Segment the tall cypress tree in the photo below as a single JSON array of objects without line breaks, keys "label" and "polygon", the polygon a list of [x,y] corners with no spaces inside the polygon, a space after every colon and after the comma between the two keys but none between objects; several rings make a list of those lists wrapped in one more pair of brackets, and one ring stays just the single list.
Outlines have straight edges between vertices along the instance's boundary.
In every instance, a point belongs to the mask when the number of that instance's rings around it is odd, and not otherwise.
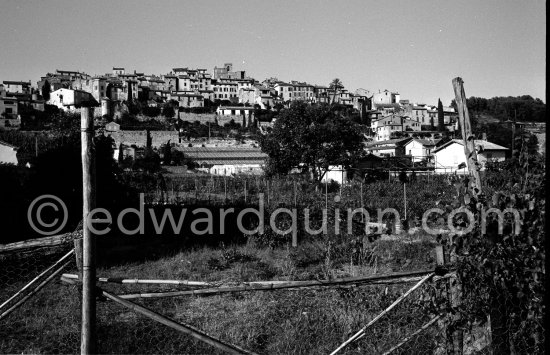
[{"label": "tall cypress tree", "polygon": [[50,98],[51,86],[47,79],[44,83],[45,84],[43,84],[41,93],[44,100],[48,101]]},{"label": "tall cypress tree", "polygon": [[120,167],[123,163],[124,159],[124,148],[122,143],[119,144],[118,157],[118,163]]},{"label": "tall cypress tree", "polygon": [[442,131],[441,132],[445,131],[444,122],[444,118],[443,107],[442,103],[440,99],[438,99],[438,122],[438,131]]},{"label": "tall cypress tree", "polygon": [[165,165],[170,165],[172,160],[171,144],[169,139],[168,141],[164,146],[163,159]]}]

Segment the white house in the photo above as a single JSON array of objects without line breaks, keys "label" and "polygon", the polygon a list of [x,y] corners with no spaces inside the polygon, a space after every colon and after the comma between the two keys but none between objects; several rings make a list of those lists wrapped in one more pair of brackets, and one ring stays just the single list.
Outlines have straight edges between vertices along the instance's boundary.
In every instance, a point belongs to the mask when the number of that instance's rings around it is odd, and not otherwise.
[{"label": "white house", "polygon": [[240,174],[261,174],[267,158],[267,155],[257,148],[227,148],[195,147],[182,147],[178,149],[183,152],[186,157],[194,161],[199,165],[198,169],[211,174],[216,175],[228,176]]},{"label": "white house", "polygon": [[344,169],[342,165],[336,165],[334,166],[329,166],[328,170],[322,179],[322,182],[327,182],[334,181],[340,183],[338,184],[342,184],[346,181],[347,177],[346,171]]},{"label": "white house", "polygon": [[75,90],[71,89],[61,88],[50,93],[50,98],[48,104],[57,106],[59,108],[65,111],[75,111],[81,107],[89,107],[98,106],[98,102],[95,99],[92,94],[81,90]]},{"label": "white house", "polygon": [[405,154],[416,158],[424,158],[431,155],[432,151],[434,150],[436,145],[441,139],[432,140],[434,139],[422,139],[414,138],[404,145]]},{"label": "white house", "polygon": [[219,106],[217,109],[216,113],[223,116],[234,115],[251,116],[254,112],[254,107],[236,106]]},{"label": "white house", "polygon": [[0,142],[0,164],[13,164],[17,165],[18,163],[17,156],[16,156],[18,148],[8,143],[1,141]]},{"label": "white house", "polygon": [[375,141],[367,143],[365,149],[366,152],[373,154],[377,156],[384,156],[388,157],[393,156],[400,156],[404,155],[404,145],[412,139],[408,137],[404,137],[406,138],[402,138],[380,141]]},{"label": "white house", "polygon": [[[463,140],[453,139],[432,151],[435,161],[435,169],[436,173],[468,173],[466,168],[457,169],[460,164],[467,164],[464,152],[464,144]],[[484,170],[485,163],[489,161],[504,161],[508,148],[503,147],[493,143],[483,140],[476,140],[475,143],[478,160],[481,166],[481,170]]]}]

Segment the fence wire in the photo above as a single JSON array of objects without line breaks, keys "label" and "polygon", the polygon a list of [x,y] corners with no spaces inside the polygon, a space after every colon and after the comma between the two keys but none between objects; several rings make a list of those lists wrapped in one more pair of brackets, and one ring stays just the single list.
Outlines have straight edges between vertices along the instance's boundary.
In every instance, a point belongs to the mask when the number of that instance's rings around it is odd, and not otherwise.
[{"label": "fence wire", "polygon": [[[190,296],[167,298],[132,299],[132,301],[178,322],[191,325],[223,341],[259,353],[289,353],[296,354],[329,353],[375,317],[411,287],[413,283],[400,283],[312,289],[283,290],[243,292],[206,296]],[[365,335],[343,350],[343,354],[383,354],[389,351],[394,354],[446,354],[452,352],[452,328],[447,316],[451,314],[448,293],[448,278],[426,283],[365,331]],[[79,287],[60,282],[57,278],[8,316],[0,320],[0,353],[78,353],[80,348],[80,319],[81,299]],[[219,351],[187,335],[178,332],[108,300],[100,298],[97,305],[97,317],[98,353],[153,353],[157,354],[220,353]],[[0,301],[4,302],[39,273],[57,261],[68,250],[64,248],[48,255],[3,260],[0,275]],[[490,354],[497,346],[491,342],[489,323],[463,326],[463,354]],[[190,289],[184,285],[100,284],[103,288],[115,294],[142,292],[160,292]],[[510,346],[517,353],[541,353],[540,343],[525,342],[514,323],[509,322],[506,330],[509,334]],[[65,272],[76,273],[73,257]],[[442,317],[427,327],[424,326],[441,313]],[[543,336],[536,341],[545,342]],[[416,335],[412,334],[425,327]]]},{"label": "fence wire", "polygon": [[[76,353],[80,351],[80,335],[81,299],[80,292],[76,286],[68,287],[61,284],[58,276],[6,316],[0,319],[0,353],[6,354],[19,353]],[[43,250],[38,253],[28,253],[16,256],[3,256],[0,260],[0,304],[4,303],[28,283],[46,269],[54,264],[64,255],[74,247],[70,245]],[[75,258],[71,256],[63,272],[76,272]],[[0,312],[1,315],[8,309],[14,306],[27,292],[7,303]]]},{"label": "fence wire", "polygon": [[[221,340],[258,353],[289,353],[296,354],[329,353],[340,343],[367,323],[388,306],[412,285],[406,284],[375,285],[318,289],[283,290],[243,292],[199,297],[195,296],[151,299],[147,298],[130,300],[176,321],[191,325]],[[200,343],[185,335],[177,334],[172,330],[109,301],[98,303],[98,328],[102,330],[100,343],[109,344],[108,348],[100,348],[100,352],[115,353],[215,353],[214,349]],[[438,303],[444,292],[439,285],[444,281],[431,283],[416,291],[393,311],[372,326],[365,336],[348,348],[344,353],[351,354],[379,354],[388,350],[400,340],[411,334],[436,315],[436,308],[443,306]],[[396,353],[433,353],[439,348],[445,349],[445,330],[442,324],[435,324],[418,337],[413,338]],[[116,293],[132,293],[137,286],[144,292],[155,292],[179,289],[184,287],[102,284],[103,289]]]}]

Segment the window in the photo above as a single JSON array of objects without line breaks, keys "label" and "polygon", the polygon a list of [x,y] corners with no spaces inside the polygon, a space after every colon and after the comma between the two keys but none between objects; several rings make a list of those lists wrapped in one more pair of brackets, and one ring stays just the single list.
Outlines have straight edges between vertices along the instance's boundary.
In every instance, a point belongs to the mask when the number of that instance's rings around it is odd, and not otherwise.
[{"label": "window", "polygon": [[13,113],[13,109],[11,108],[5,108],[5,113],[7,114],[11,114]]}]

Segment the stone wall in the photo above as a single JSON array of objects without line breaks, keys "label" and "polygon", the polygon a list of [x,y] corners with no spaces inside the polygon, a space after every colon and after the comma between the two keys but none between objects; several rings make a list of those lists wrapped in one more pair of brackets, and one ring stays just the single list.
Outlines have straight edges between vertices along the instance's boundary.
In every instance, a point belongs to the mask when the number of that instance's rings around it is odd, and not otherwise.
[{"label": "stone wall", "polygon": [[[120,131],[107,133],[107,135],[111,136],[114,140],[117,146],[121,143],[130,146],[134,145],[137,147],[145,147],[147,140],[147,134],[145,130],[141,131],[132,131],[122,130]],[[179,133],[176,131],[150,131],[152,142],[152,148],[159,148],[170,140],[172,144],[173,143],[179,143]]]},{"label": "stone wall", "polygon": [[[184,121],[193,122],[198,121],[202,124],[206,124],[209,122],[213,123],[217,121],[218,125],[222,126],[229,122],[233,119],[237,124],[243,125],[243,116],[239,115],[230,115],[224,116],[213,114],[197,114],[191,113],[179,112],[179,118]],[[253,121],[246,117],[246,121],[245,125],[247,125]]]}]

